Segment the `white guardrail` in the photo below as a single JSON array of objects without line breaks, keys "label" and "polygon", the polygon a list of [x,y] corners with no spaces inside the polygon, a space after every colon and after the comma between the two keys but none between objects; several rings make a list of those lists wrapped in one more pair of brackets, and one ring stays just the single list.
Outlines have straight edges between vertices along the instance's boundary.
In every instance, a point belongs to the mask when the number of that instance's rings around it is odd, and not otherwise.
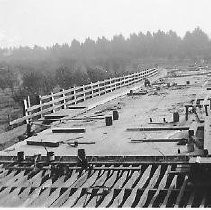
[{"label": "white guardrail", "polygon": [[128,86],[141,81],[145,78],[154,76],[158,73],[158,69],[154,68],[153,69],[149,69],[134,73],[129,75],[116,78],[112,78],[102,81],[100,81],[86,85],[71,88],[67,90],[62,90],[59,92],[43,96],[38,96],[37,105],[31,106],[29,100],[24,99],[23,104],[23,117],[17,119],[10,122],[10,126],[24,122],[28,123],[31,120],[40,118],[47,114],[58,111],[58,110],[67,108],[67,106],[77,104],[91,98],[102,95],[108,93],[125,86]]}]

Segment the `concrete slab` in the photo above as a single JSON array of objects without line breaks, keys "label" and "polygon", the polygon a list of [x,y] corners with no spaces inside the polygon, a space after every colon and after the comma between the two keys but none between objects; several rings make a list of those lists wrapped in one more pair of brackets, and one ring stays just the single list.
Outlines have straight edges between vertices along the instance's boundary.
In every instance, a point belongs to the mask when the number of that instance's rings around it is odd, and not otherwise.
[{"label": "concrete slab", "polygon": [[[130,139],[177,138],[183,138],[189,131],[177,131],[171,130],[151,132],[126,132],[126,129],[130,127],[148,127],[149,118],[152,117],[154,122],[162,121],[164,116],[168,122],[172,122],[173,114],[176,110],[180,115],[184,115],[184,104],[189,102],[195,99],[197,93],[202,90],[202,86],[191,86],[180,88],[163,88],[155,94],[155,90],[148,88],[149,92],[147,95],[139,96],[125,96],[131,87],[126,87],[121,91],[94,98],[81,103],[82,104],[88,107],[86,111],[82,110],[62,110],[69,115],[64,118],[70,118],[70,116],[79,116],[82,118],[86,116],[95,116],[100,113],[103,116],[108,115],[112,115],[113,108],[117,109],[119,113],[119,120],[113,121],[113,126],[106,126],[104,120],[92,119],[86,119],[78,121],[68,120],[55,123],[51,128],[44,131],[35,136],[29,138],[28,140],[34,140],[48,142],[59,142],[59,147],[47,149],[54,152],[56,156],[68,156],[77,155],[78,149],[85,149],[87,155],[111,156],[112,155],[142,155],[155,156],[178,155],[178,149],[180,149],[180,155],[188,154],[186,146],[180,146],[175,142],[145,142],[137,144],[132,144]],[[17,143],[7,150],[0,152],[0,155],[16,155],[18,151],[24,151],[26,155],[30,155],[39,154],[46,155],[46,151],[43,146],[35,146],[27,145],[26,141]],[[86,133],[52,133],[53,127],[72,127],[86,128]],[[92,141],[96,144],[79,144],[78,147],[72,147],[67,143],[76,139],[79,142],[88,142]],[[176,126],[189,126],[191,122],[185,122],[181,116],[181,121]],[[134,89],[139,89],[142,85],[137,83]],[[194,79],[192,79],[191,84],[194,84]],[[76,113],[78,111],[81,113]]]}]

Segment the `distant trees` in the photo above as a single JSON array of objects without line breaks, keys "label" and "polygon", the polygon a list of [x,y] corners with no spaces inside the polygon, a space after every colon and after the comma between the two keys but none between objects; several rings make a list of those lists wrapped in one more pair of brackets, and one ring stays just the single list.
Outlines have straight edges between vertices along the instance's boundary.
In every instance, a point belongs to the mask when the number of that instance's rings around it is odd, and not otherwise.
[{"label": "distant trees", "polygon": [[14,91],[14,90],[16,83],[16,78],[15,78],[16,76],[14,72],[10,70],[9,71],[9,66],[6,67],[8,68],[3,68],[5,67],[1,68],[0,66],[0,88],[3,90],[7,88],[10,88],[13,93]]},{"label": "distant trees", "polygon": [[[110,41],[104,37],[99,38],[95,41],[87,38],[83,44],[74,39],[70,45],[66,43],[61,45],[56,44],[51,47],[44,48],[39,46],[34,46],[33,48],[27,47],[12,48],[6,49],[0,49],[0,66],[6,67],[10,66],[10,71],[5,74],[0,70],[0,88],[10,87],[12,89],[17,86],[22,91],[22,95],[31,94],[29,95],[46,94],[53,90],[55,86],[66,89],[75,85],[80,85],[128,73],[132,71],[137,71],[138,66],[142,65],[143,68],[150,67],[154,65],[161,59],[169,61],[174,60],[181,60],[189,59],[194,60],[202,59],[211,60],[211,41],[206,33],[198,27],[191,32],[188,31],[183,38],[179,37],[175,31],[164,32],[160,30],[154,33],[148,32],[145,34],[141,32],[137,34],[133,33],[127,38],[121,35],[115,35]],[[19,81],[18,77],[21,78],[21,82]],[[17,78],[16,72],[19,73]]]}]

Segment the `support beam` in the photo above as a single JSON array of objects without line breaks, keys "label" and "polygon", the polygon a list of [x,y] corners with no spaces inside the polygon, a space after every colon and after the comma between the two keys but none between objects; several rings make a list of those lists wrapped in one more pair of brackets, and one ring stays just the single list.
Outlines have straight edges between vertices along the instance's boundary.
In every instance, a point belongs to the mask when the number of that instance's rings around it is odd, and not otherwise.
[{"label": "support beam", "polygon": [[178,127],[174,126],[175,127],[148,127],[132,128],[127,128],[126,131],[155,131],[170,130],[189,130],[189,127],[183,126],[185,127],[180,126],[182,127]]},{"label": "support beam", "polygon": [[131,142],[132,143],[137,143],[152,142],[177,142],[182,140],[186,140],[187,142],[187,139],[141,139],[143,140],[139,139],[141,140],[132,139]]},{"label": "support beam", "polygon": [[84,128],[66,128],[68,127],[63,128],[57,127],[59,128],[54,128],[52,129],[52,133],[85,133],[86,129]]}]

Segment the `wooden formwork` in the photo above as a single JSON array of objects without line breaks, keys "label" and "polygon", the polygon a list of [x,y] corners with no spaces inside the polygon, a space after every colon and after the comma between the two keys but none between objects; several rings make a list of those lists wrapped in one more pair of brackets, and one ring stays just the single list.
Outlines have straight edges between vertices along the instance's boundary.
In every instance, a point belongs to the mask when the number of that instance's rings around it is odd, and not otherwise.
[{"label": "wooden formwork", "polygon": [[[32,161],[27,157],[25,161],[18,162],[17,157],[5,158],[0,159],[0,206],[9,207],[202,207],[210,206],[210,201],[209,196],[211,192],[208,185],[206,187],[198,186],[193,186],[189,184],[189,166],[187,157],[167,157],[164,159],[157,157],[139,157],[128,158],[124,157],[120,162],[118,158],[109,159],[106,163],[105,158],[95,159],[95,162],[88,158],[91,168],[82,168],[78,166],[76,161],[70,161],[69,164],[66,156],[66,162],[64,157],[59,163],[58,158],[51,162],[46,162],[46,156],[39,159],[41,165]],[[133,162],[135,158],[138,160]]]}]

